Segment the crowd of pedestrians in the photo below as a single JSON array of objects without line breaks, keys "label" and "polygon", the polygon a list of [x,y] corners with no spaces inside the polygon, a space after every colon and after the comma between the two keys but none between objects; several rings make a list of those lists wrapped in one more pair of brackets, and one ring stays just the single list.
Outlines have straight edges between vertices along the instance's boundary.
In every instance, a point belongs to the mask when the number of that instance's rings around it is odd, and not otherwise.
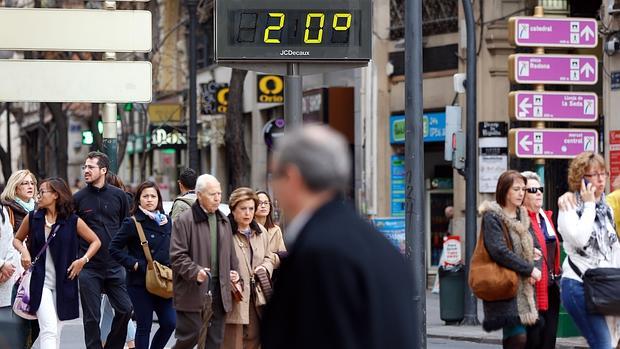
[{"label": "crowd of pedestrians", "polygon": [[[620,246],[616,229],[619,191],[606,197],[605,190],[609,174],[603,156],[589,152],[584,152],[573,159],[569,165],[568,176],[569,191],[558,199],[559,210],[556,229],[553,223],[552,212],[543,209],[544,184],[534,172],[505,171],[499,178],[496,190],[496,200],[483,202],[479,209],[482,215],[483,242],[491,259],[502,267],[516,272],[519,277],[516,295],[502,300],[484,301],[484,315],[483,328],[488,331],[503,329],[503,347],[509,349],[536,348],[555,348],[559,311],[562,304],[592,349],[616,348],[620,339],[620,317],[593,312],[587,305],[589,296],[585,289],[583,274],[586,270],[600,268],[620,268]],[[560,244],[567,256],[560,266]]]}]

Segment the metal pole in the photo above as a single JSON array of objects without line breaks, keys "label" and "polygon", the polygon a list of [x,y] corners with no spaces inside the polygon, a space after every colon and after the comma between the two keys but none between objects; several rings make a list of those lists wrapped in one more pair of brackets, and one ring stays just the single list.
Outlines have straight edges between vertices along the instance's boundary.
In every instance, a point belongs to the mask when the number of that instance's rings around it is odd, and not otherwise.
[{"label": "metal pole", "polygon": [[7,150],[9,161],[9,167],[12,172],[12,159],[11,138],[11,103],[7,101],[6,105],[7,115]]},{"label": "metal pole", "polygon": [[426,270],[425,247],[426,243],[424,213],[425,192],[424,187],[424,154],[423,131],[423,99],[422,32],[422,0],[406,0],[405,52],[406,94],[405,100],[406,116],[405,159],[407,179],[406,188],[406,250],[408,260],[413,270],[414,286],[414,321],[411,325],[414,335],[414,348],[426,349]]},{"label": "metal pole", "polygon": [[284,110],[286,126],[287,128],[292,129],[302,125],[302,110],[303,88],[303,82],[302,77],[300,74],[300,70],[299,63],[287,63],[287,75],[285,76],[284,93]]},{"label": "metal pole", "polygon": [[[541,180],[541,185],[545,186],[545,159],[539,158],[535,160],[535,169]],[[544,7],[541,5],[539,0],[539,5],[535,7],[534,17],[544,17]],[[543,129],[546,127],[544,121],[534,123],[535,128],[539,129]],[[536,47],[534,54],[544,54],[545,52],[544,47]],[[537,92],[542,92],[545,88],[545,84],[534,85]]]},{"label": "metal pole", "polygon": [[[110,161],[110,167],[108,171],[115,174],[117,173],[117,105],[114,103],[105,103],[102,120],[103,124],[103,139],[102,141],[103,151],[108,157]],[[116,10],[116,1],[105,1],[104,6],[106,10],[112,11]],[[113,52],[104,52],[104,61],[116,61],[116,54]]]},{"label": "metal pole", "polygon": [[197,77],[197,68],[196,64],[197,60],[196,43],[197,11],[197,0],[186,0],[186,4],[189,17],[189,103],[189,132],[188,141],[189,167],[199,172],[200,172],[200,160],[198,155],[197,134]]},{"label": "metal pole", "polygon": [[[466,24],[467,44],[466,97],[466,259],[468,266],[473,254],[476,242],[477,222],[477,148],[477,114],[476,96],[477,94],[477,67],[475,27],[473,11],[471,0],[463,0],[462,2]],[[465,303],[463,325],[480,325],[477,316],[477,299],[473,294],[470,288],[466,287],[464,291]],[[468,279],[469,272],[469,268],[466,268],[466,279]]]}]

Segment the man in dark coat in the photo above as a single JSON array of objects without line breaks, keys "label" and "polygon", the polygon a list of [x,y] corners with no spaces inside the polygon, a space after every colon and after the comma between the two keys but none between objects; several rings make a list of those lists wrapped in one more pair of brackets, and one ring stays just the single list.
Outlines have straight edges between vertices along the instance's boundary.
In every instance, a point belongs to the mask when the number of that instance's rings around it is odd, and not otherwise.
[{"label": "man in dark coat", "polygon": [[265,310],[262,328],[263,349],[286,348],[336,348],[341,349],[378,348],[413,348],[413,284],[412,273],[397,250],[370,225],[361,219],[351,206],[341,200],[339,194],[346,190],[350,176],[350,159],[346,140],[333,130],[320,126],[311,126],[291,133],[282,138],[273,159],[273,187],[280,205],[290,221],[286,234],[290,254],[282,263],[280,276],[270,303]]}]

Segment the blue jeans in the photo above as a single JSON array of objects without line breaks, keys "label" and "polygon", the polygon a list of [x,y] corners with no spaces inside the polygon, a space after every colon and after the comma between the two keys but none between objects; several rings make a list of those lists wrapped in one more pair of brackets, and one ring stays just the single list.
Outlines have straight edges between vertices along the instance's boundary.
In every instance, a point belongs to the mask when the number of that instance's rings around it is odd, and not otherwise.
[{"label": "blue jeans", "polygon": [[163,349],[174,331],[176,326],[176,314],[173,306],[172,299],[166,299],[150,294],[144,286],[128,286],[128,292],[134,307],[134,312],[137,324],[135,340],[136,349],[148,349],[151,328],[153,320],[153,310],[157,314],[159,323],[159,328],[153,338],[150,349]]},{"label": "blue jeans", "polygon": [[561,297],[563,305],[579,329],[581,333],[586,339],[591,349],[612,349],[611,338],[604,316],[587,313],[583,284],[581,282],[567,278],[561,278]]}]

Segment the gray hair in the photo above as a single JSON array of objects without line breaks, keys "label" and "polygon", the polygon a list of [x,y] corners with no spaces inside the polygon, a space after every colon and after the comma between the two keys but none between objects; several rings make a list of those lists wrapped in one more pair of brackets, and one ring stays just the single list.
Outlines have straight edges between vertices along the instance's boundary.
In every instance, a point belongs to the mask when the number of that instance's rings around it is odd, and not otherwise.
[{"label": "gray hair", "polygon": [[530,171],[523,171],[525,172],[521,172],[521,175],[525,177],[528,181],[531,180],[535,180],[539,182],[540,184],[544,186],[544,183],[542,183],[541,179],[537,173]]},{"label": "gray hair", "polygon": [[196,185],[195,188],[196,192],[203,192],[208,184],[211,183],[216,183],[220,184],[216,177],[213,176],[209,174],[203,174],[198,177],[196,181]]},{"label": "gray hair", "polygon": [[288,133],[278,141],[274,155],[274,160],[278,167],[275,171],[281,171],[287,165],[292,165],[298,168],[308,188],[314,192],[330,190],[343,191],[348,187],[351,173],[351,167],[350,156],[347,142],[343,135],[328,127],[324,126],[313,125],[300,128]]}]

